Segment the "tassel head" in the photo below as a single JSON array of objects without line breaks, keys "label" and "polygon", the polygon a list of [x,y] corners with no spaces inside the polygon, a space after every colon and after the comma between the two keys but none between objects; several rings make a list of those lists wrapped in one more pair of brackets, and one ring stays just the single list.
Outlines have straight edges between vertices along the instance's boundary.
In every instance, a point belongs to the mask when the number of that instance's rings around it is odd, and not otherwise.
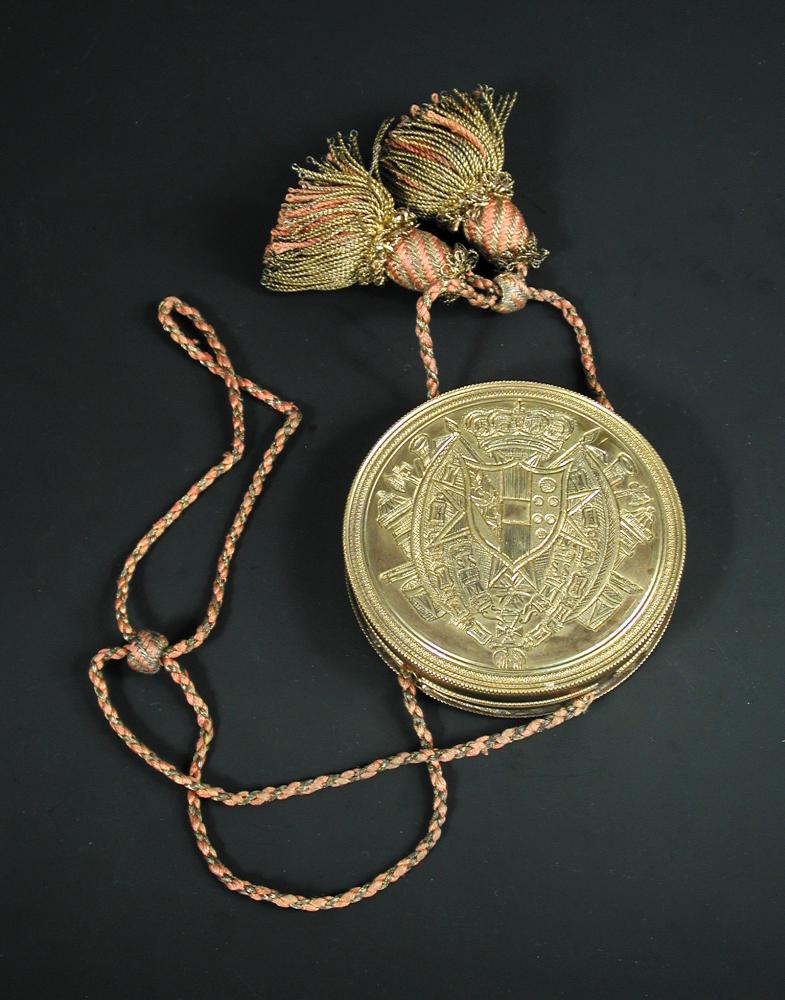
[{"label": "tassel head", "polygon": [[[431,233],[418,229],[412,231],[400,241],[394,253],[388,260],[387,269],[388,276],[400,286],[421,293],[433,287],[451,282],[464,283],[477,261],[477,253],[458,244],[452,248]],[[442,293],[442,299],[448,302],[454,293]]]},{"label": "tassel head", "polygon": [[464,221],[463,230],[468,240],[481,248],[486,255],[502,270],[513,270],[521,265],[537,268],[547,258],[549,251],[539,247],[535,234],[529,230],[523,215],[514,203],[508,198],[495,197],[484,206],[480,212]]}]

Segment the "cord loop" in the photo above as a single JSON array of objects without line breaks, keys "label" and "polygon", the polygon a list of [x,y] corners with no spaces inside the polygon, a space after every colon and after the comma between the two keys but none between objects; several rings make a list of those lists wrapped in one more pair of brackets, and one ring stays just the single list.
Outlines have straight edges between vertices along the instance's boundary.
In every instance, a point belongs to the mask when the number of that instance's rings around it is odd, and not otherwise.
[{"label": "cord loop", "polygon": [[424,291],[418,299],[416,307],[416,335],[419,343],[421,360],[426,372],[426,391],[428,399],[434,398],[440,391],[439,375],[430,328],[432,304],[440,297],[459,296],[465,298],[473,305],[501,313],[519,311],[531,300],[547,303],[560,311],[563,317],[574,333],[586,382],[597,402],[612,412],[613,407],[598,379],[592,345],[584,322],[571,302],[554,291],[536,288],[526,284],[526,266],[520,266],[516,272],[502,272],[493,280],[473,274],[446,283],[441,282]]},{"label": "cord loop", "polygon": [[[301,421],[300,409],[236,373],[216,333],[195,308],[172,296],[161,302],[158,315],[163,328],[183,350],[226,384],[232,417],[233,441],[218,463],[202,475],[145,534],[128,557],[118,580],[115,610],[124,645],[102,649],[91,660],[89,674],[99,706],[110,727],[141,760],[187,792],[188,817],[199,850],[213,875],[228,889],[257,901],[309,912],[345,907],[386,889],[421,862],[437,844],[447,815],[447,787],[442,764],[487,753],[556,727],[587,710],[595,697],[590,692],[547,715],[456,745],[437,749],[418,701],[414,679],[406,672],[398,676],[403,702],[421,748],[402,751],[347,770],[256,789],[230,790],[204,782],[202,777],[207,755],[215,734],[211,713],[179,658],[199,647],[210,633],[220,614],[231,562],[251,512],[278,457]],[[413,850],[368,881],[333,895],[304,896],[257,884],[234,873],[220,859],[207,831],[203,810],[203,799],[229,806],[256,806],[366,780],[399,767],[424,764],[432,790],[431,814],[425,830]],[[192,635],[172,645],[160,633],[132,628],[127,607],[129,586],[137,566],[153,544],[216,479],[230,470],[242,457],[245,434],[242,392],[280,412],[284,419],[251,479],[219,555],[211,596],[204,618]],[[136,671],[150,675],[162,669],[179,688],[194,713],[198,734],[188,771],[182,770],[141,741],[121,719],[110,697],[104,669],[109,662],[124,659]],[[495,296],[493,281],[475,276],[470,283],[457,276],[443,279],[422,296],[418,310],[418,330],[423,361],[430,373],[429,396],[438,394],[438,379],[428,329],[430,304],[438,297],[455,292],[483,308],[489,308]],[[174,313],[189,319],[211,349],[206,352],[195,338],[185,335],[173,317]]]}]

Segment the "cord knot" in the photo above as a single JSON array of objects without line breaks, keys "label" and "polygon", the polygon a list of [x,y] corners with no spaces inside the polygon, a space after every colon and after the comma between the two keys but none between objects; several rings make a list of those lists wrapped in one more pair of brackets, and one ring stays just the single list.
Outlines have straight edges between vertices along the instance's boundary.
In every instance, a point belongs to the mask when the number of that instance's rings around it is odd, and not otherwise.
[{"label": "cord knot", "polygon": [[518,272],[502,272],[495,277],[494,282],[498,290],[498,300],[490,306],[493,311],[504,314],[512,313],[523,308],[529,300],[531,296],[524,276]]},{"label": "cord knot", "polygon": [[136,636],[127,644],[127,663],[130,668],[142,674],[155,674],[160,670],[162,657],[169,647],[169,642],[162,634],[146,630],[140,630]]}]

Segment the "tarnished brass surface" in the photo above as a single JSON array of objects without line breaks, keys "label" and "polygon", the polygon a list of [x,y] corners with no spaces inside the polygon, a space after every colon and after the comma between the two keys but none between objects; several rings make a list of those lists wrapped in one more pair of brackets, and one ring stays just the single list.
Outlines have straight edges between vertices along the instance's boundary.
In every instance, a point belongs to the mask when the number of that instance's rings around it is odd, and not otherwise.
[{"label": "tarnished brass surface", "polygon": [[684,559],[684,521],[678,496],[664,464],[645,439],[626,422],[589,399],[565,389],[525,382],[498,382],[456,389],[418,407],[395,424],[370,451],[350,490],[344,521],[344,549],[350,593],[369,641],[393,668],[410,670],[425,693],[465,709],[492,715],[536,714],[587,690],[606,691],[629,675],[657,644],[673,610]]}]

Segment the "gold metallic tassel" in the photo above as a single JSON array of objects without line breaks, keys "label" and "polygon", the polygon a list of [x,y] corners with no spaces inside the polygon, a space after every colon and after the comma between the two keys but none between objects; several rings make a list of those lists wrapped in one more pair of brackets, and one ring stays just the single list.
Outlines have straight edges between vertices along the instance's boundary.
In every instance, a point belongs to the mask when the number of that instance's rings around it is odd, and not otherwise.
[{"label": "gold metallic tassel", "polygon": [[385,279],[385,264],[396,245],[417,225],[416,217],[410,210],[397,208],[392,197],[378,178],[376,164],[378,149],[374,148],[374,162],[370,171],[363,164],[356,133],[352,132],[346,139],[340,134],[328,141],[328,152],[323,160],[308,159],[309,167],[294,166],[300,182],[288,191],[264,255],[261,283],[269,289],[278,291],[333,290],[357,284],[382,284]]},{"label": "gold metallic tassel", "polygon": [[414,107],[389,130],[383,142],[379,160],[381,175],[398,203],[410,208],[420,217],[435,219],[454,231],[462,226],[468,239],[477,244],[485,254],[502,267],[537,266],[548,253],[537,247],[536,238],[530,233],[520,212],[512,203],[513,179],[504,169],[504,128],[516,99],[516,94],[496,95],[492,88],[484,85],[471,92],[433,94],[430,103]]}]

